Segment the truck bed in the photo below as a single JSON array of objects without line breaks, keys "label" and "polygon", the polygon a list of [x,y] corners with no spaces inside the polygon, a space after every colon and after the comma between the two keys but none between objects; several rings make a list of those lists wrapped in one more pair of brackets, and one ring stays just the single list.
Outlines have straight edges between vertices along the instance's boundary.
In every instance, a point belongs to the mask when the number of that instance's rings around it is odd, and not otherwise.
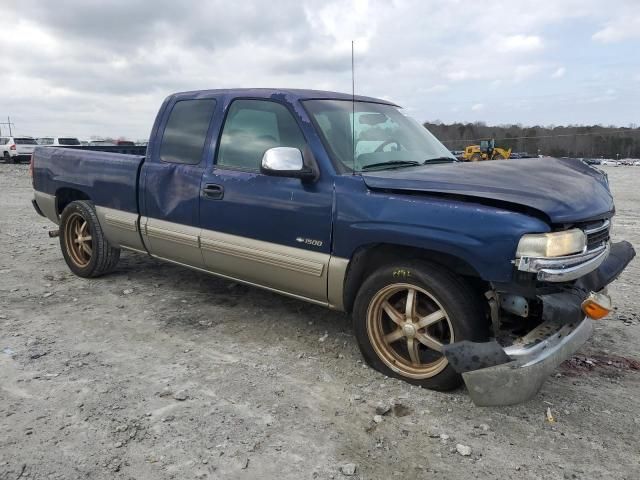
[{"label": "truck bed", "polygon": [[137,199],[137,190],[139,171],[146,156],[90,150],[85,148],[47,147],[37,147],[33,156],[33,182],[36,191],[54,196],[63,189],[75,191],[91,199],[96,205],[138,214]]}]

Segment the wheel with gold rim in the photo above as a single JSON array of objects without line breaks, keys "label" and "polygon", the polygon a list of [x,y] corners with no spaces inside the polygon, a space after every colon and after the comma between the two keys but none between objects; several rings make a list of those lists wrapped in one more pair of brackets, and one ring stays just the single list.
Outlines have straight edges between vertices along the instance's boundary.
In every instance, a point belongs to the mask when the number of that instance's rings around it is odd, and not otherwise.
[{"label": "wheel with gold rim", "polygon": [[62,212],[60,224],[60,246],[66,262],[72,272],[81,277],[96,277],[108,273],[114,269],[119,259],[120,250],[111,246],[105,237],[99,222],[92,202],[83,200],[70,202]]},{"label": "wheel with gold rim", "polygon": [[435,265],[420,261],[386,266],[375,271],[365,282],[358,293],[354,307],[354,328],[363,356],[369,365],[387,375],[396,377],[424,387],[439,390],[449,390],[458,386],[462,380],[449,364],[442,351],[444,345],[463,340],[481,341],[486,340],[489,332],[484,314],[478,296],[463,279]]}]

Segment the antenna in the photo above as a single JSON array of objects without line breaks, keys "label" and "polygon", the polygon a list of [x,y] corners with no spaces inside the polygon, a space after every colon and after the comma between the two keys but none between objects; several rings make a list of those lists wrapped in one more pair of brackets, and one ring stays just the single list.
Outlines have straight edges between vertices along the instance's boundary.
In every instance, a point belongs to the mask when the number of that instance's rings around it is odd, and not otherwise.
[{"label": "antenna", "polygon": [[356,150],[355,125],[355,84],[354,51],[354,42],[352,39],[351,44],[351,59],[352,93],[352,144],[353,166],[353,174],[355,175]]}]

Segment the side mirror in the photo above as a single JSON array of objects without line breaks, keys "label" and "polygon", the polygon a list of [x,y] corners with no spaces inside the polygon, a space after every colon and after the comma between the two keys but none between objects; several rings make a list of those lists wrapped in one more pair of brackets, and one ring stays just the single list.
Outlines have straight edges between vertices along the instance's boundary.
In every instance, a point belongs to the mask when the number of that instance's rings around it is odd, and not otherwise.
[{"label": "side mirror", "polygon": [[316,172],[311,168],[305,164],[302,152],[299,149],[290,147],[274,147],[265,151],[261,163],[261,173],[272,176],[283,177],[298,178],[304,181],[312,181],[316,179]]}]

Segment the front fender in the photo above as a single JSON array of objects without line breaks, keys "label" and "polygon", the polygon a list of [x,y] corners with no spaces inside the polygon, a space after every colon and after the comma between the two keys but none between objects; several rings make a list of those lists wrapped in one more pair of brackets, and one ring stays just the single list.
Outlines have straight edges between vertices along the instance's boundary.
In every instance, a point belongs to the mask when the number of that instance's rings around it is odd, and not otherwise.
[{"label": "front fender", "polygon": [[334,223],[334,255],[344,258],[351,258],[357,249],[367,245],[379,243],[425,249],[459,258],[472,267],[482,279],[492,282],[510,282],[513,274],[512,260],[520,237],[526,233],[549,231],[549,226],[540,219],[506,209],[470,202],[426,195],[402,194],[387,192],[375,192],[352,185],[336,183],[336,209]]}]

